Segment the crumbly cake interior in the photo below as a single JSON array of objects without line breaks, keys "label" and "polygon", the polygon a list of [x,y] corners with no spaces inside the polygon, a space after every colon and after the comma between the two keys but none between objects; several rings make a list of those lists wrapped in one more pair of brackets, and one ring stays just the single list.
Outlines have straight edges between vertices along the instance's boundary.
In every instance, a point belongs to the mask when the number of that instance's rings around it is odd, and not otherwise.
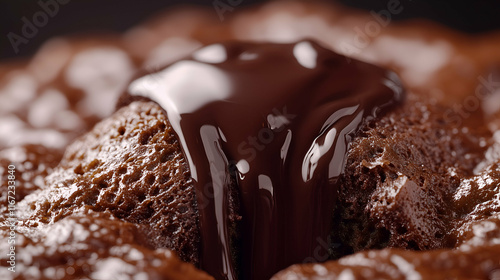
[{"label": "crumbly cake interior", "polygon": [[[16,273],[0,270],[1,279],[69,279],[80,278],[103,279],[213,279],[199,268],[199,236],[197,204],[187,164],[165,113],[157,104],[145,101],[134,102],[115,112],[116,100],[137,71],[153,72],[204,45],[229,39],[290,42],[310,37],[339,53],[391,69],[399,74],[408,92],[408,98],[402,107],[364,125],[350,145],[334,217],[332,235],[317,255],[276,274],[273,279],[422,279],[450,277],[460,279],[496,279],[500,277],[500,196],[498,186],[500,175],[499,101],[494,69],[500,65],[500,34],[464,35],[429,22],[415,21],[393,23],[368,38],[368,44],[359,44],[355,27],[363,28],[374,19],[370,14],[319,3],[273,2],[253,8],[237,10],[221,22],[212,10],[192,8],[172,11],[121,34],[52,39],[31,60],[6,62],[0,65],[0,120],[1,230],[2,239],[6,240],[10,232],[7,187],[9,165],[16,165],[16,217],[18,221],[16,245]],[[1,242],[2,252],[9,251],[9,243]],[[2,253],[2,264],[9,258]]]}]

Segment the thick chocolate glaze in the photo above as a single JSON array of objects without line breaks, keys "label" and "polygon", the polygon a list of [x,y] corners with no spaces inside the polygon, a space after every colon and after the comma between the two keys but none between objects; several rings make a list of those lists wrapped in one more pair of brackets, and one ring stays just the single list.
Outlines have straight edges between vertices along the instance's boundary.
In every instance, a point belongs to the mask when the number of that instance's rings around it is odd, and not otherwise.
[{"label": "thick chocolate glaze", "polygon": [[[195,185],[199,211],[202,246],[201,267],[218,279],[267,279],[281,269],[293,264],[318,259],[317,255],[331,231],[339,177],[343,172],[345,156],[353,136],[362,123],[369,121],[403,100],[404,92],[396,74],[374,66],[336,54],[310,41],[302,41],[294,44],[279,44],[231,42],[210,45],[197,51],[190,57],[172,64],[158,72],[142,76],[131,83],[125,100],[131,101],[135,98],[147,98],[156,102],[166,111],[170,122],[182,145]],[[232,248],[229,213],[230,192],[236,188],[240,199],[239,252]]]}]

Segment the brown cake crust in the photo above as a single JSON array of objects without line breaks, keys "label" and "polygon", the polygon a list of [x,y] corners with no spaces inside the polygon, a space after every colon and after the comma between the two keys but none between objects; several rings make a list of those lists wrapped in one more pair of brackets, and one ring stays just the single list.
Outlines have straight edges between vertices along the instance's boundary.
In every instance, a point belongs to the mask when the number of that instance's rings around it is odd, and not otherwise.
[{"label": "brown cake crust", "polygon": [[439,250],[420,252],[415,252],[398,249],[386,249],[378,251],[367,251],[348,256],[338,261],[333,261],[322,264],[295,265],[279,273],[271,279],[276,280],[299,280],[312,279],[316,280],[329,279],[461,279],[498,279],[500,272],[499,258],[500,244],[492,244],[486,248],[482,246],[469,248],[465,250]]},{"label": "brown cake crust", "polygon": [[356,252],[367,249],[391,247],[419,250],[437,249],[452,246],[446,236],[454,223],[455,210],[448,200],[460,183],[460,178],[472,175],[471,171],[480,161],[485,149],[480,146],[480,142],[490,138],[490,133],[483,127],[471,127],[467,129],[460,129],[446,122],[442,117],[439,106],[430,106],[424,102],[416,100],[409,100],[404,107],[366,128],[351,145],[340,191],[338,213],[333,231],[339,233],[341,246],[348,246],[343,253]]},{"label": "brown cake crust", "polygon": [[58,167],[46,180],[46,186],[44,190],[31,196],[24,201],[34,212],[29,214],[28,223],[36,220],[46,223],[54,223],[86,207],[98,212],[109,211],[117,218],[140,225],[142,232],[150,242],[144,245],[154,248],[172,248],[180,255],[181,259],[194,263],[198,262],[197,249],[199,245],[196,204],[192,188],[192,184],[188,169],[178,143],[162,110],[152,103],[136,102],[118,112],[111,117],[100,123],[91,131],[68,147]]},{"label": "brown cake crust", "polygon": [[[199,243],[198,216],[190,174],[176,138],[161,108],[152,102],[135,102],[118,111],[111,117],[96,125],[94,129],[68,147],[59,165],[46,179],[40,190],[35,191],[19,203],[19,231],[21,235],[17,246],[23,248],[18,267],[34,266],[31,273],[19,274],[20,279],[40,279],[51,278],[52,273],[56,273],[59,280],[82,276],[122,275],[132,277],[143,274],[152,279],[211,279],[190,265],[181,263],[168,249],[173,249],[182,260],[194,264],[198,263]],[[119,264],[116,271],[107,271],[103,263]],[[2,218],[2,235],[7,236],[9,223]],[[59,240],[55,237],[64,231],[68,233]]]},{"label": "brown cake crust", "polygon": [[[101,212],[96,212],[85,206],[78,213],[74,213],[54,224],[49,225],[39,224],[35,230],[31,227],[20,227],[16,241],[17,253],[16,274],[4,269],[0,272],[1,279],[18,279],[22,280],[35,279],[135,279],[139,277],[145,279],[171,279],[175,280],[194,279],[214,279],[205,273],[198,270],[191,264],[179,260],[173,252],[165,248],[157,249],[142,245],[150,242],[144,234],[144,227],[115,218],[109,211]],[[3,251],[8,252],[7,242],[3,242],[0,247]],[[1,230],[2,239],[7,240],[7,230]],[[2,256],[2,262],[7,262],[6,258]],[[6,229],[3,223],[2,229]]]},{"label": "brown cake crust", "polygon": [[[23,146],[6,149],[0,151],[0,177],[3,183],[9,181],[9,166],[15,166],[16,187],[14,196],[16,201],[20,201],[28,195],[43,186],[45,177],[50,174],[60,161],[62,154],[58,149],[52,149],[39,145],[23,145]],[[0,184],[0,212],[5,212],[8,205],[8,184]]]},{"label": "brown cake crust", "polygon": [[[59,168],[42,184],[34,178],[45,177],[55,167],[65,146],[103,117],[86,111],[81,101],[91,92],[69,85],[67,77],[68,68],[78,54],[105,47],[121,51],[132,68],[146,65],[150,51],[169,55],[185,45],[177,44],[165,49],[161,45],[173,37],[185,39],[190,47],[229,38],[260,40],[279,39],[275,34],[286,34],[300,38],[306,36],[321,40],[333,49],[342,52],[340,45],[355,38],[353,26],[362,28],[373,19],[369,15],[323,4],[277,2],[229,15],[223,24],[207,14],[214,11],[186,11],[177,17],[160,17],[127,33],[124,37],[62,40],[62,44],[48,45],[33,62],[0,67],[0,96],[13,97],[12,81],[20,77],[20,81],[36,81],[34,98],[25,100],[16,111],[0,111],[0,124],[14,119],[22,122],[22,129],[8,132],[11,142],[0,141],[0,170],[4,180],[6,166],[12,162],[19,168],[18,200],[24,223],[19,229],[20,268],[27,268],[18,279],[54,278],[54,273],[71,265],[64,277],[86,277],[99,270],[92,251],[100,258],[131,264],[137,269],[123,273],[128,276],[148,274],[152,279],[160,275],[174,279],[204,279],[209,277],[171,256],[171,252],[163,248],[188,248],[182,255],[183,259],[196,263],[196,250],[190,242],[197,239],[195,223],[189,220],[197,215],[189,191],[181,190],[184,184],[173,184],[171,189],[155,188],[165,192],[186,195],[182,205],[190,205],[183,216],[175,202],[152,202],[152,198],[164,198],[144,184],[154,174],[154,185],[158,185],[159,175],[174,171],[158,170],[162,166],[184,161],[177,146],[171,143],[161,144],[159,140],[173,137],[157,131],[162,122],[168,131],[168,122],[152,104],[126,108],[71,146]],[[499,34],[463,35],[429,23],[408,22],[387,26],[364,48],[353,56],[393,69],[402,74],[402,80],[415,94],[429,98],[428,102],[413,103],[370,127],[352,144],[342,196],[344,210],[338,212],[337,236],[331,240],[328,250],[333,258],[364,249],[377,249],[385,246],[418,250],[433,249],[427,252],[404,251],[399,249],[370,250],[321,265],[296,265],[278,275],[277,279],[335,279],[348,269],[359,278],[405,278],[399,257],[414,265],[424,278],[447,276],[466,279],[498,277],[498,211],[498,160],[497,143],[491,145],[479,171],[473,172],[483,150],[491,141],[491,135],[476,124],[486,124],[482,117],[465,117],[460,120],[473,123],[466,128],[449,126],[442,115],[449,107],[435,107],[437,102],[448,106],[463,105],[463,99],[473,94],[480,75],[486,75],[500,61]],[[34,127],[28,119],[36,99],[53,88],[63,93],[69,104],[68,110],[78,115],[81,121],[71,128],[50,127],[64,143],[58,146],[23,146],[28,160],[14,160],[2,154],[25,140],[36,141],[46,127]],[[443,46],[449,53],[440,68],[432,69],[416,67],[412,56],[398,56],[394,49],[403,50],[407,41],[417,42],[415,54],[440,54]],[[111,166],[120,164],[106,151],[117,152],[130,144],[132,148],[126,152],[143,160],[125,174],[113,173]],[[55,75],[46,79],[41,74],[69,46],[69,55]],[[146,154],[159,146],[172,149],[175,156],[149,170],[147,160],[161,162],[162,153]],[[70,237],[54,241],[52,235],[68,228],[75,229],[70,235],[91,234],[83,240]],[[95,76],[97,84],[107,80],[115,91],[123,81]],[[128,260],[131,247],[143,252],[144,260]],[[181,225],[186,227],[187,238],[182,230],[172,235],[161,236],[161,230],[171,230]],[[181,29],[171,27],[194,15],[197,20]],[[171,211],[171,216],[149,215],[151,209]],[[103,247],[102,251],[73,249],[90,244]],[[96,229],[112,232],[109,239],[91,233]],[[58,192],[71,195],[69,204],[56,196]],[[9,229],[2,216],[1,235],[6,236]],[[293,25],[275,20],[279,16],[299,25]],[[189,180],[184,169],[179,175],[185,183]],[[161,266],[151,266],[153,258],[160,259]],[[96,155],[105,156],[107,160],[93,161]],[[371,260],[368,265],[357,263],[358,259]],[[133,128],[120,135],[121,126]],[[320,15],[320,21],[311,21],[311,15]],[[120,195],[107,202],[114,190]],[[151,108],[153,114],[142,112],[143,107]],[[498,116],[493,115],[490,125],[498,122]],[[32,191],[37,194],[20,201]],[[124,71],[120,77],[129,77],[129,71]],[[87,219],[92,219],[98,227],[92,226]],[[61,255],[50,248],[61,248]],[[106,183],[108,187],[101,190],[100,183]],[[418,228],[423,217],[427,223]],[[465,267],[463,263],[482,265]],[[120,196],[124,204],[116,205]],[[499,125],[489,127],[495,131]],[[43,145],[53,144],[46,140]],[[5,204],[2,196],[2,211]]]}]

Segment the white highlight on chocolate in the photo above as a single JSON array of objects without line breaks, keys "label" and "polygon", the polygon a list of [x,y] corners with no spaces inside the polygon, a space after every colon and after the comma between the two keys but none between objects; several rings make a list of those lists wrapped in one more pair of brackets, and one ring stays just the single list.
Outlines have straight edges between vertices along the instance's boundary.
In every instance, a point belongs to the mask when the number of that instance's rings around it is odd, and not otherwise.
[{"label": "white highlight on chocolate", "polygon": [[317,137],[304,158],[302,173],[302,178],[304,182],[309,181],[313,176],[315,170],[316,170],[318,163],[320,159],[326,152],[330,151],[330,149],[334,143],[336,139],[337,131],[334,127],[328,131],[328,132],[324,138],[323,144],[319,144],[317,140],[322,136]]},{"label": "white highlight on chocolate", "polygon": [[249,172],[250,168],[248,161],[247,161],[243,159],[243,160],[238,161],[238,163],[236,165],[237,168],[240,173],[244,175],[245,174]]},{"label": "white highlight on chocolate", "polygon": [[280,151],[280,156],[283,161],[284,163],[285,161],[287,156],[288,150],[289,152],[289,147],[291,143],[292,137],[292,133],[290,129],[287,130],[287,135],[282,147]]},{"label": "white highlight on chocolate", "polygon": [[219,144],[221,139],[218,130],[214,126],[208,125],[203,125],[200,129],[200,133],[202,142],[210,167],[211,176],[213,184],[214,202],[218,233],[223,250],[222,255],[223,270],[224,274],[228,275],[228,279],[235,279],[232,273],[230,261],[231,257],[230,250],[227,246],[227,240],[229,240],[227,236],[227,221],[224,214],[225,210],[223,206],[227,205],[226,196],[227,195],[224,191],[224,186],[229,179],[227,174],[221,174],[219,170],[226,170],[228,167],[228,162]]},{"label": "white highlight on chocolate", "polygon": [[387,76],[388,78],[382,81],[382,83],[392,90],[398,95],[397,99],[400,99],[404,92],[404,88],[401,86],[402,84],[397,74],[391,71],[387,71]]},{"label": "white highlight on chocolate", "polygon": [[246,60],[246,61],[250,60],[254,60],[258,58],[258,55],[255,53],[243,52],[245,53],[242,53],[239,57],[240,60]]},{"label": "white highlight on chocolate", "polygon": [[209,46],[208,46],[201,49],[193,53],[193,58],[201,62],[217,64],[215,63],[221,63],[227,60],[227,54],[225,49],[223,45],[219,44],[214,44]]},{"label": "white highlight on chocolate", "polygon": [[[344,165],[340,162],[344,160],[345,150],[346,149],[344,141],[346,136],[358,125],[362,117],[362,111],[356,116],[354,120],[341,131],[337,134],[337,130],[333,127],[337,121],[344,117],[346,117],[354,114],[360,105],[358,105],[341,109],[332,114],[325,122],[322,127],[318,137],[315,138],[304,158],[302,165],[302,178],[305,183],[312,178],[319,161],[330,149],[335,143],[337,141],[333,157],[329,167],[329,178],[339,176]],[[341,138],[341,142],[336,140]]]},{"label": "white highlight on chocolate", "polygon": [[267,190],[271,195],[271,196],[275,196],[274,195],[273,185],[271,180],[270,177],[262,174],[261,173],[258,177],[259,189]]},{"label": "white highlight on chocolate", "polygon": [[316,67],[317,63],[317,53],[315,49],[313,47],[310,42],[300,42],[295,45],[293,51],[294,56],[301,65],[306,68],[313,69]]},{"label": "white highlight on chocolate", "polygon": [[269,114],[267,117],[267,121],[269,124],[271,129],[274,130],[278,130],[283,128],[284,126],[289,124],[290,122],[290,121],[286,116],[280,115]]}]

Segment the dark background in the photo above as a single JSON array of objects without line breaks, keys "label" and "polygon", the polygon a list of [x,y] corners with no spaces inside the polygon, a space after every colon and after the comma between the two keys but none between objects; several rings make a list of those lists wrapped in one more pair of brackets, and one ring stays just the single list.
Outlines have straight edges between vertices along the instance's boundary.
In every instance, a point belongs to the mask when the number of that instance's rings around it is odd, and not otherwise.
[{"label": "dark background", "polygon": [[[20,20],[25,17],[31,21],[33,14],[41,10],[38,1],[50,1],[48,0],[0,0],[0,60],[13,57],[31,55],[45,41],[49,38],[58,35],[99,30],[109,30],[120,31],[125,30],[139,22],[161,10],[174,5],[189,4],[212,6],[213,0],[95,0],[67,0],[68,4],[60,5],[60,12],[54,17],[49,19],[48,24],[39,30],[38,34],[27,43],[20,45],[18,54],[15,53],[6,34],[13,32],[20,35],[24,23]],[[404,7],[403,12],[394,17],[398,20],[410,18],[428,18],[442,23],[456,29],[471,33],[482,32],[500,28],[500,1],[496,0],[443,1],[437,0],[399,0]],[[379,11],[386,8],[388,0],[339,0],[344,4],[362,9]],[[243,2],[237,8],[263,2],[263,0],[242,0]],[[231,0],[218,0],[226,2]]]}]

